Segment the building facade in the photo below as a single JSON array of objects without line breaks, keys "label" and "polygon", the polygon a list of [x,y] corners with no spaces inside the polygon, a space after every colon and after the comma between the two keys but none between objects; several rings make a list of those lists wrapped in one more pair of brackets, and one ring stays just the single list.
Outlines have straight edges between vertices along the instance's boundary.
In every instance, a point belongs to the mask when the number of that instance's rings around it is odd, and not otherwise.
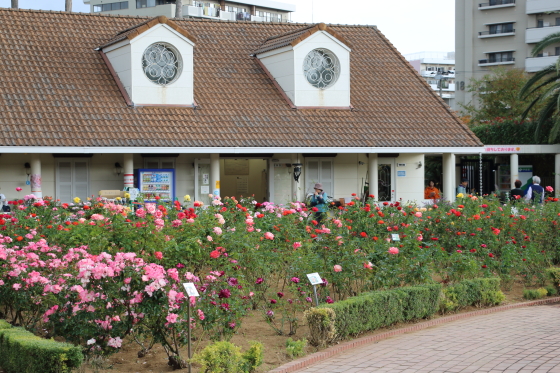
[{"label": "building facade", "polygon": [[[272,0],[242,0],[233,2],[222,0],[207,0],[203,1],[193,0],[183,0],[182,17],[192,17],[231,21],[282,22],[291,22],[291,13],[296,10],[296,5]],[[90,13],[155,17],[161,15],[171,18],[175,18],[176,8],[176,0],[126,0],[122,1],[114,0],[84,0],[84,4],[90,4]]]},{"label": "building facade", "polygon": [[555,62],[560,54],[560,44],[547,47],[538,57],[531,57],[531,51],[535,45],[548,35],[560,32],[560,1],[556,0],[455,0],[456,24],[456,81],[457,85],[456,98],[457,103],[469,103],[472,99],[472,93],[467,92],[467,88],[471,79],[478,79],[491,71],[492,67],[501,66],[523,69],[528,72],[535,72]]},{"label": "building facade", "polygon": [[414,68],[426,81],[431,87],[449,106],[453,108],[455,104],[455,67],[454,52],[421,52],[407,55],[404,56]]}]

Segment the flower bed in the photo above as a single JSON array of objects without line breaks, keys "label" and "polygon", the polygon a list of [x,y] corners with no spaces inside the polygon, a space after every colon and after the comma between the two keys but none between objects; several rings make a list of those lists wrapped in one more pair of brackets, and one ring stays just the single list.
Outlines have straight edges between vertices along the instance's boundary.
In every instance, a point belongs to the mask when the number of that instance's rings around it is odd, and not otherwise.
[{"label": "flower bed", "polygon": [[[365,205],[356,200],[339,209],[332,210],[332,217],[318,224],[309,210],[300,202],[283,207],[251,200],[217,199],[208,208],[197,202],[187,209],[177,201],[172,204],[144,204],[134,212],[127,206],[93,200],[68,204],[27,196],[11,204],[13,212],[0,217],[0,311],[5,318],[32,331],[47,330],[50,336],[62,336],[68,341],[82,346],[88,354],[109,354],[117,351],[127,335],[137,341],[144,355],[155,342],[163,345],[173,366],[180,368],[186,364],[180,348],[187,343],[187,327],[199,337],[207,336],[215,340],[227,340],[240,326],[248,309],[260,310],[263,318],[279,334],[293,334],[298,326],[298,315],[314,303],[314,294],[305,274],[318,272],[324,280],[318,288],[318,301],[330,303],[374,290],[429,283],[436,276],[446,284],[470,278],[499,276],[505,284],[520,276],[528,283],[543,283],[546,275],[543,269],[558,261],[558,219],[560,208],[552,197],[541,207],[519,203],[503,205],[495,198],[464,197],[453,204],[444,203],[425,209],[399,203],[375,205],[371,199]],[[193,282],[201,296],[196,298],[185,296],[183,282]],[[186,314],[191,306],[191,320]]]}]

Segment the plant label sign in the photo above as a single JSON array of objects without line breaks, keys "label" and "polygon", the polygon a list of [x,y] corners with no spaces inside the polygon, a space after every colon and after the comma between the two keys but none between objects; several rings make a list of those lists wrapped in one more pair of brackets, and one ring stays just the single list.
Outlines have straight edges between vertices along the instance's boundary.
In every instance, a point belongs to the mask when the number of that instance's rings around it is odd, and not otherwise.
[{"label": "plant label sign", "polygon": [[194,284],[195,283],[183,283],[183,285],[189,297],[198,297],[199,295],[199,294]]},{"label": "plant label sign", "polygon": [[400,241],[400,239],[399,234],[391,234],[393,242],[394,241]]},{"label": "plant label sign", "polygon": [[320,275],[317,273],[310,273],[312,274],[307,274],[307,276],[309,280],[312,285],[318,285],[323,283],[323,282]]}]

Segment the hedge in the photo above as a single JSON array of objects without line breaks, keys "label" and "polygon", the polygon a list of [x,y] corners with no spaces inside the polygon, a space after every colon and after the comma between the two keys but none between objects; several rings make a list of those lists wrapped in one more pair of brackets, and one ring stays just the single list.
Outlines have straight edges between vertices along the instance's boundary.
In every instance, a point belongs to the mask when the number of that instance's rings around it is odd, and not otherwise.
[{"label": "hedge", "polygon": [[[384,291],[377,291],[368,293],[331,304],[320,305],[320,308],[328,308],[333,310],[335,314],[334,321],[334,327],[337,339],[342,339],[387,326],[400,322],[425,318],[437,313],[441,288],[440,283],[420,286],[406,287]],[[308,324],[311,319],[308,317]]]},{"label": "hedge", "polygon": [[83,360],[81,348],[67,343],[63,343],[45,339],[36,336],[22,328],[17,327],[9,328],[11,327],[2,328],[6,325],[0,319],[0,357],[0,366],[8,373],[64,373],[80,366]]},{"label": "hedge", "polygon": [[450,285],[443,289],[443,293],[440,304],[440,312],[444,313],[461,309],[470,306],[482,307],[485,306],[491,306],[499,304],[505,299],[505,295],[500,291],[500,278],[478,278],[480,279],[466,280]]}]

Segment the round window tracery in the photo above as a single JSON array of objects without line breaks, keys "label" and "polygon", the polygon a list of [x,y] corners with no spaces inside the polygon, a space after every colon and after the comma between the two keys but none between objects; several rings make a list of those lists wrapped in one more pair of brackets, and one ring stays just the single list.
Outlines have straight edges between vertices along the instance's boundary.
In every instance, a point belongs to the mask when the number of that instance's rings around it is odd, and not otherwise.
[{"label": "round window tracery", "polygon": [[303,62],[303,69],[306,80],[313,86],[320,89],[325,89],[333,85],[337,80],[340,74],[340,65],[338,59],[334,53],[326,49],[315,49],[308,53]]},{"label": "round window tracery", "polygon": [[182,62],[180,54],[175,48],[170,45],[162,43],[155,43],[148,47],[143,54],[142,59],[142,65],[145,75],[154,83],[160,85],[167,85],[172,83],[180,76],[182,69]]}]

